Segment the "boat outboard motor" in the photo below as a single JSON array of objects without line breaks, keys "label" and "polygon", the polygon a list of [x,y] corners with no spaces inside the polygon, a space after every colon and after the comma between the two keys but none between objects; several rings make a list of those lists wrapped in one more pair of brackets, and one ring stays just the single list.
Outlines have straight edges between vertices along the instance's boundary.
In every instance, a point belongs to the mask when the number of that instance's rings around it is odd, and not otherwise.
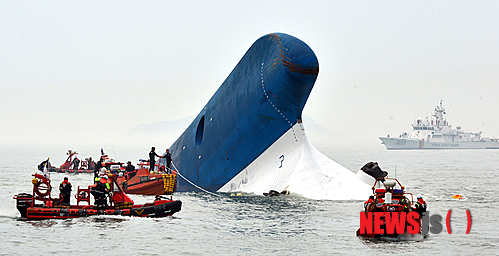
[{"label": "boat outboard motor", "polygon": [[33,197],[31,194],[25,193],[21,193],[15,196],[16,202],[16,206],[20,213],[21,213],[21,217],[26,218],[27,214],[27,209],[30,207],[32,207],[33,201]]},{"label": "boat outboard motor", "polygon": [[[366,164],[360,169],[363,171],[367,174],[371,176],[375,179],[384,178],[388,175],[388,172],[384,171],[382,171],[377,162],[370,162]],[[383,182],[384,180],[385,179],[380,180]]]}]

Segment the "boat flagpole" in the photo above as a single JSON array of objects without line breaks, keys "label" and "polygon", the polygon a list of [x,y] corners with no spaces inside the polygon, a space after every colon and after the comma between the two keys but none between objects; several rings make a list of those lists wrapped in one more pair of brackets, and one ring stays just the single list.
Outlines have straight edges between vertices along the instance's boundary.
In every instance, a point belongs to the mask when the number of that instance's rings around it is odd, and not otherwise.
[{"label": "boat flagpole", "polygon": [[50,180],[50,179],[48,171],[49,157],[48,157],[44,165],[43,172],[44,177],[45,177]]}]

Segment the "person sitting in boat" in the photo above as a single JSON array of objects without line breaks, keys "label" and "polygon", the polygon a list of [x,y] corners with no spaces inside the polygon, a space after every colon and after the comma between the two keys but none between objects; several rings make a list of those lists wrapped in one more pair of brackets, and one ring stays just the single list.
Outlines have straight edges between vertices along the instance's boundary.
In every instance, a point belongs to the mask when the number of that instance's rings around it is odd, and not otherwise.
[{"label": "person sitting in boat", "polygon": [[95,204],[98,209],[103,208],[103,209],[107,208],[107,200],[106,196],[109,194],[110,190],[110,186],[108,182],[107,177],[104,176],[100,178],[99,177],[96,183],[94,185],[90,186],[92,195],[93,195],[95,200]]},{"label": "person sitting in boat", "polygon": [[370,211],[371,206],[374,202],[374,197],[375,196],[371,195],[368,200],[364,203],[364,208],[366,212]]},{"label": "person sitting in boat", "polygon": [[128,161],[127,164],[127,166],[125,168],[125,175],[129,176],[128,177],[128,179],[130,179],[136,175],[135,165],[134,167],[131,162],[132,161]]},{"label": "person sitting in boat", "polygon": [[405,196],[401,198],[399,204],[400,202],[400,206],[401,204],[403,208],[401,209],[405,212],[409,212],[411,210],[409,201],[408,200]]},{"label": "person sitting in boat", "polygon": [[425,202],[420,194],[418,194],[417,197],[417,201],[414,208],[412,209],[417,212],[418,212],[420,217],[421,217],[423,212],[426,212],[427,208],[427,206],[426,202]]},{"label": "person sitting in boat", "polygon": [[70,197],[72,189],[72,185],[71,184],[68,180],[68,177],[65,177],[63,181],[61,183],[59,187],[60,193],[60,199],[61,205],[70,205]]},{"label": "person sitting in boat", "polygon": [[384,203],[385,203],[384,199],[380,196],[378,196],[375,203],[376,203],[375,206],[374,211],[376,212],[380,212],[384,211],[383,208]]}]

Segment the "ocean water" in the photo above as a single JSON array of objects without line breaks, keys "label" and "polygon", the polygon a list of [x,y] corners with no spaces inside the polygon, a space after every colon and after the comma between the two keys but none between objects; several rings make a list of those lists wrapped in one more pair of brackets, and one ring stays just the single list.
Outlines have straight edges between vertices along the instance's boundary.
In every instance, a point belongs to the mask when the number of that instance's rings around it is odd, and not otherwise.
[{"label": "ocean water", "polygon": [[[289,196],[268,198],[259,195],[245,194],[239,197],[232,197],[228,194],[211,195],[204,193],[178,193],[174,196],[183,202],[183,210],[170,217],[157,219],[108,216],[61,220],[22,221],[15,205],[14,195],[23,192],[32,192],[31,179],[37,165],[50,155],[53,166],[63,164],[67,148],[59,146],[0,146],[0,255],[96,255],[104,252],[108,255],[350,255],[384,255],[388,253],[402,255],[466,255],[470,254],[499,255],[499,177],[499,150],[411,151],[388,151],[380,145],[363,148],[346,148],[328,147],[318,148],[325,154],[354,172],[370,161],[375,161],[392,177],[396,176],[409,192],[423,195],[428,204],[430,215],[437,214],[443,217],[443,231],[438,234],[431,234],[423,241],[389,242],[360,238],[354,235],[359,226],[359,213],[362,209],[363,201],[320,201],[307,199],[295,194]],[[129,146],[108,147],[106,153],[120,161],[136,161],[147,156],[149,146]],[[89,174],[67,174],[74,188],[91,184],[93,176]],[[79,157],[98,156],[101,146],[78,146],[72,148],[80,153]],[[154,197],[131,195],[137,203],[152,201]],[[50,175],[56,188],[65,175],[55,173]],[[445,217],[451,209],[451,235],[445,228]],[[470,211],[472,218],[471,232],[466,234],[467,221],[466,210]],[[450,197],[460,193],[466,199],[456,200]],[[57,196],[57,191],[53,191],[53,196]]]}]

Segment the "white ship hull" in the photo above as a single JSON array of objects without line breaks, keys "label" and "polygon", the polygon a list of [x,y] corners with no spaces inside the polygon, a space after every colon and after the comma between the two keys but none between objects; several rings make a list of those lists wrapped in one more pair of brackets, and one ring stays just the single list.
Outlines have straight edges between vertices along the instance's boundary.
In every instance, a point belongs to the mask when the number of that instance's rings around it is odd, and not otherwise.
[{"label": "white ship hull", "polygon": [[379,137],[379,138],[388,150],[395,150],[428,149],[499,149],[499,142],[482,141],[472,142],[430,142],[416,139],[404,138]]},{"label": "white ship hull", "polygon": [[356,174],[332,160],[313,147],[307,138],[301,123],[297,123],[248,166],[217,191],[222,192],[234,192],[238,191],[257,194],[261,195],[272,190],[280,191],[285,190],[302,195],[311,199],[348,200],[363,200],[373,192],[371,187],[375,179],[361,171]]},{"label": "white ship hull", "polygon": [[435,108],[434,113],[430,118],[428,117],[424,120],[418,117],[412,125],[413,130],[409,135],[406,131],[398,137],[392,138],[388,135],[387,137],[378,137],[388,150],[417,149],[499,149],[499,138],[481,137],[482,132],[472,132],[462,130],[460,126],[454,128],[449,123],[445,117],[446,113],[441,100],[440,105]]}]

